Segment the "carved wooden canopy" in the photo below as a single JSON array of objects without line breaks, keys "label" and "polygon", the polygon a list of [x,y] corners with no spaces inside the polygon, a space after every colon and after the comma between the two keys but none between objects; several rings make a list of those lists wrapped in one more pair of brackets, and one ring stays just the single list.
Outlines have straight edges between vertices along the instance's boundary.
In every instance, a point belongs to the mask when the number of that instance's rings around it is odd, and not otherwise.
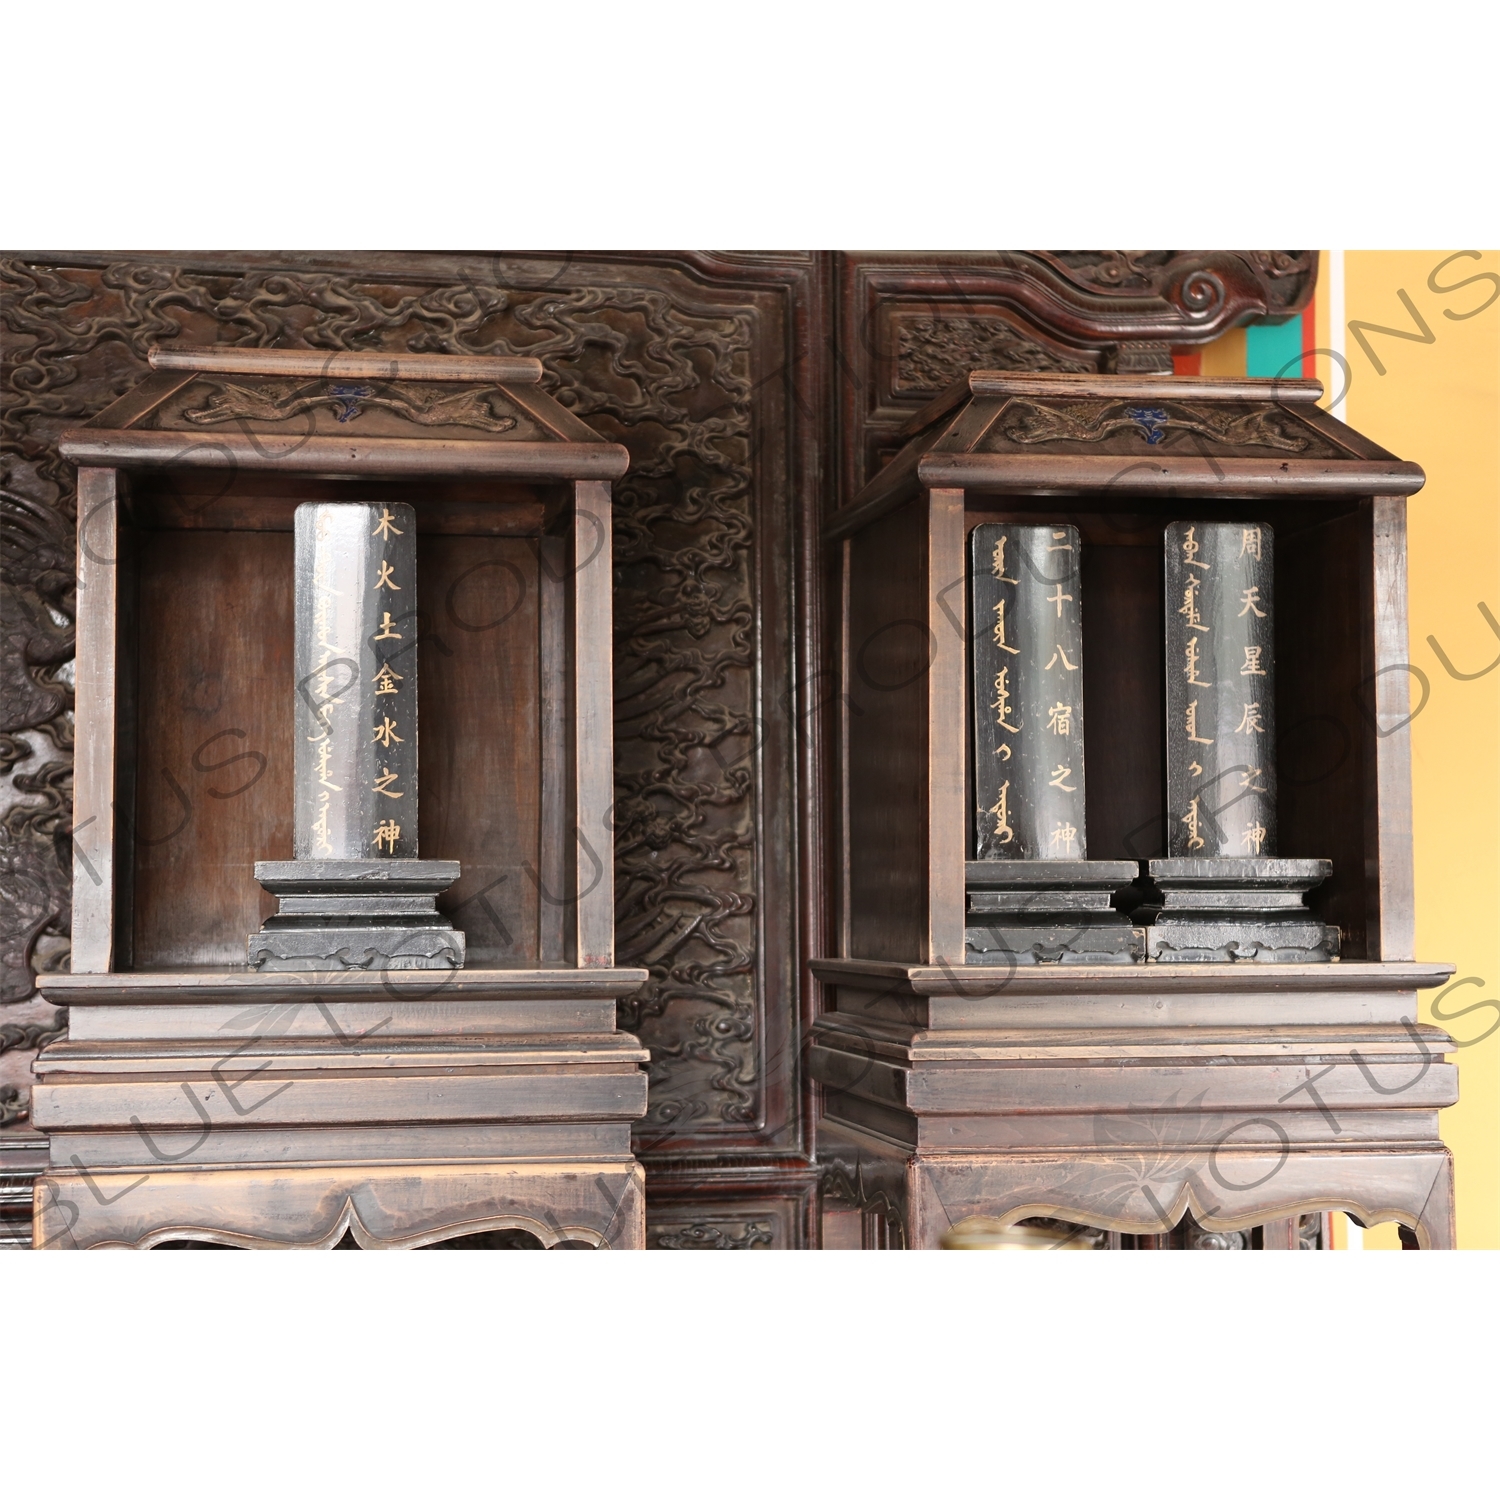
[{"label": "carved wooden canopy", "polygon": [[1398,459],[1315,405],[1324,390],[1316,380],[1088,375],[1048,372],[974,371],[913,417],[904,430],[912,439],[828,526],[829,538],[845,536],[905,499],[919,486],[999,493],[1064,495],[1093,492],[1242,496],[1277,491],[1304,495],[1411,494],[1426,481],[1421,467]]},{"label": "carved wooden canopy", "polygon": [[541,361],[520,357],[339,353],[255,348],[175,346],[152,348],[148,359],[154,372],[83,426],[62,433],[59,451],[79,465],[269,469],[337,475],[415,475],[431,473],[553,480],[616,479],[628,468],[628,450],[603,438],[539,388]]}]

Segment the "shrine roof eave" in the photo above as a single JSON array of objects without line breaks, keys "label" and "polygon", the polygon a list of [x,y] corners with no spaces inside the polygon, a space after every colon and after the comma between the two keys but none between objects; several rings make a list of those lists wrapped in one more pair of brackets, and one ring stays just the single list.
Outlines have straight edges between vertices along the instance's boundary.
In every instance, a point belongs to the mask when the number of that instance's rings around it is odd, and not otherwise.
[{"label": "shrine roof eave", "polygon": [[960,489],[972,494],[1073,498],[1086,496],[1111,500],[1144,497],[1211,499],[1337,500],[1369,496],[1407,496],[1421,489],[1427,476],[1419,465],[1397,460],[1307,460],[1189,455],[1139,459],[1120,456],[1034,453],[1000,455],[930,451],[896,457],[851,504],[835,514],[824,529],[825,541],[844,539],[928,489]]},{"label": "shrine roof eave", "polygon": [[1426,481],[1419,465],[1399,461],[1222,457],[1189,454],[1147,458],[1049,453],[999,454],[927,452],[916,465],[916,478],[923,488],[956,488],[992,494],[1064,493],[1153,494],[1168,496],[1261,496],[1281,498],[1307,498],[1414,494]]},{"label": "shrine roof eave", "polygon": [[75,428],[61,433],[58,446],[62,456],[80,467],[250,470],[349,477],[477,476],[523,480],[614,480],[629,469],[629,452],[624,446],[603,441],[504,442],[448,439],[360,438],[243,433],[188,434],[180,431],[121,431]]},{"label": "shrine roof eave", "polygon": [[1413,495],[1428,481],[1422,465],[1394,459],[1284,459],[1206,458],[1202,454],[1135,459],[1117,455],[1060,453],[946,453],[929,451],[900,453],[862,489],[854,502],[834,514],[823,529],[823,541],[840,541],[928,489],[960,489],[980,495],[1085,496],[1114,499],[1155,496],[1165,499],[1328,499],[1348,499],[1368,495]]}]

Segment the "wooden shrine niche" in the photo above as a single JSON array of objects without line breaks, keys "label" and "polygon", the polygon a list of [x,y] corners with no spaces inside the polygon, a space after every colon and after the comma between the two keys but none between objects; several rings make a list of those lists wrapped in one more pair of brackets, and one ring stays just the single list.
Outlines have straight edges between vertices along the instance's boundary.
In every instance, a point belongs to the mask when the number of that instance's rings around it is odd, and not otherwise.
[{"label": "wooden shrine niche", "polygon": [[[52,1163],[38,1186],[37,1245],[152,1244],[175,1238],[247,1245],[422,1245],[462,1235],[521,1230],[543,1243],[640,1244],[642,1175],[629,1150],[629,1125],[645,1108],[644,1052],[614,1027],[614,1002],[647,976],[614,966],[610,488],[629,458],[540,390],[534,359],[166,347],[152,351],[152,375],[60,444],[79,469],[80,614],[73,973],[46,978],[43,993],[70,1008],[69,1036],[38,1060],[33,1118],[51,1140]],[[87,1183],[111,1172],[139,1185],[104,1204]],[[335,759],[306,748],[337,719]],[[143,1055],[165,1082],[138,1081],[127,1059]],[[316,609],[351,611],[340,635]]]},{"label": "wooden shrine niche", "polygon": [[[1416,990],[1442,983],[1450,968],[1413,962],[1405,584],[1405,500],[1424,476],[1317,408],[1317,382],[976,371],[909,421],[906,445],[827,527],[841,557],[840,954],[812,963],[828,997],[810,1059],[824,1092],[820,1140],[854,1200],[881,1200],[900,1243],[934,1246],[955,1222],[1057,1216],[1113,1233],[1164,1235],[1185,1217],[1213,1234],[1342,1206],[1365,1218],[1397,1217],[1426,1244],[1451,1244],[1451,1163],[1437,1135],[1436,1110],[1457,1096],[1446,1034],[1416,1024]],[[1143,1149],[1172,1165],[1145,1172]]]},{"label": "wooden shrine niche", "polygon": [[[120,689],[101,726],[112,742],[80,750],[79,784],[108,776],[84,757],[113,748],[114,774],[130,795],[80,833],[80,847],[103,879],[78,885],[74,967],[157,968],[244,962],[244,937],[275,909],[250,872],[256,859],[291,858],[292,767],[293,515],[301,503],[377,498],[416,506],[421,613],[422,853],[461,862],[464,875],[443,903],[467,938],[471,967],[573,962],[579,935],[556,896],[574,879],[578,794],[572,765],[569,630],[573,488],[559,469],[609,477],[626,458],[535,387],[535,361],[443,359],[445,378],[431,379],[432,357],[379,358],[257,351],[160,351],[154,359],[160,371],[77,433],[67,452],[83,469],[81,559],[85,575],[121,549],[116,621],[132,645],[113,662]],[[606,524],[585,503],[578,526],[583,560],[609,556]],[[610,906],[608,871],[578,908],[591,921]],[[132,830],[128,864],[107,852],[110,821]],[[589,753],[598,796],[609,783],[594,742]],[[597,857],[598,813],[580,824]],[[183,360],[224,369],[180,369]]]}]

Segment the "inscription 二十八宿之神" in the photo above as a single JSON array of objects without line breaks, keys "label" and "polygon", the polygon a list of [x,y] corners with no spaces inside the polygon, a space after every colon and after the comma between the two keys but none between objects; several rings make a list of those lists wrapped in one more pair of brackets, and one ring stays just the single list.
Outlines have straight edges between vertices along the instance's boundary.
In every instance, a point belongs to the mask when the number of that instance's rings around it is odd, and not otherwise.
[{"label": "inscription \u4e8c\u5341\u516b\u5bbf\u4e4b\u795e", "polygon": [[1080,537],[1073,526],[988,523],[975,527],[970,536],[971,629],[974,706],[974,854],[979,859],[1083,859],[1085,851]]}]

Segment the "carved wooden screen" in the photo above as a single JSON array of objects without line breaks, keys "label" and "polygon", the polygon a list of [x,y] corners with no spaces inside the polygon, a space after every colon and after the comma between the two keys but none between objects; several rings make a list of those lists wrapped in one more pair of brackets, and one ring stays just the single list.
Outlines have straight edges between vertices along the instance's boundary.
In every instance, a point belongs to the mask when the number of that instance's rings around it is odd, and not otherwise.
[{"label": "carved wooden screen", "polygon": [[[1080,252],[902,256],[609,254],[86,255],[4,261],[4,648],[0,671],[0,1146],[25,1136],[29,1056],[59,1021],[34,995],[32,969],[66,966],[69,899],[74,486],[54,441],[142,378],[150,345],[170,340],[338,350],[530,354],[543,360],[548,390],[633,455],[629,476],[616,487],[616,837],[619,961],[648,967],[652,981],[620,1016],[652,1052],[650,1109],[636,1140],[648,1168],[648,1244],[661,1248],[788,1248],[816,1243],[818,1179],[799,1044],[813,1002],[804,959],[822,951],[837,878],[823,869],[823,726],[832,697],[823,652],[822,516],[896,446],[900,423],[967,368],[1170,368],[1170,345],[1200,342],[1253,315],[1296,310],[1312,288],[1311,252]],[[223,752],[173,771],[190,799]]]}]

